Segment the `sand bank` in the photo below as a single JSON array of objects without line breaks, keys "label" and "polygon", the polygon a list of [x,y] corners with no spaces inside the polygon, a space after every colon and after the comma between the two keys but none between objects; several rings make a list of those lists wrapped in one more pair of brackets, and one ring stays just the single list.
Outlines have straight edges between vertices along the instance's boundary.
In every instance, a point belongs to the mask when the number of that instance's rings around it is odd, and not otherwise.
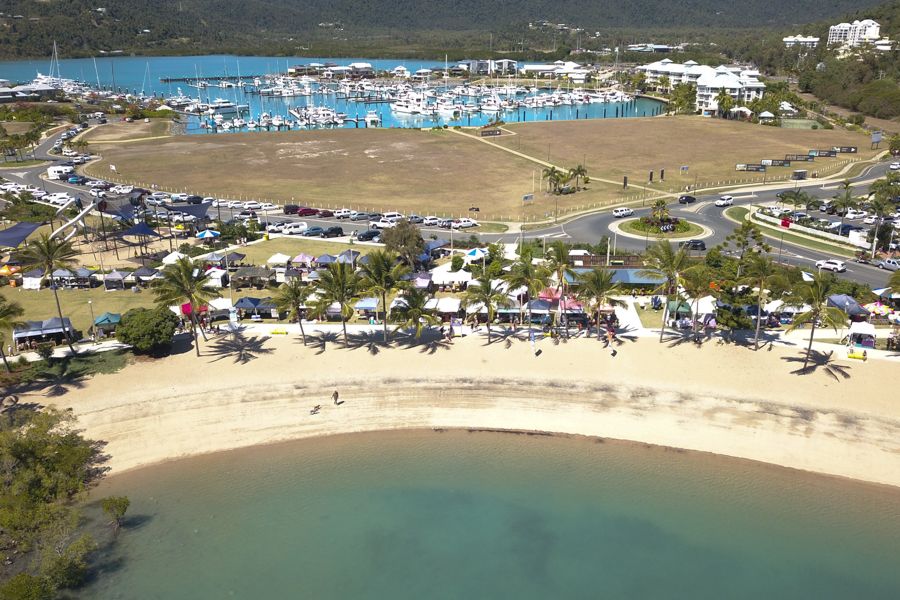
[{"label": "sand bank", "polygon": [[[800,367],[800,348],[754,351],[712,342],[700,348],[690,344],[672,346],[647,339],[624,341],[615,358],[594,339],[579,339],[556,345],[542,341],[540,356],[534,356],[527,342],[485,344],[484,337],[472,336],[452,343],[383,348],[364,335],[351,349],[343,348],[332,335],[305,348],[294,336],[224,338],[202,346],[204,355],[198,360],[191,351],[160,360],[142,361],[115,374],[97,376],[62,396],[44,401],[73,408],[88,436],[107,441],[113,472],[198,454],[305,437],[363,431],[415,428],[509,429],[598,436],[722,454],[838,476],[900,486],[900,406],[890,398],[900,382],[897,364],[885,361],[858,363],[838,358],[805,376],[790,373]],[[334,407],[330,395],[337,389],[344,404]],[[319,414],[309,414],[315,404],[323,405]]]}]

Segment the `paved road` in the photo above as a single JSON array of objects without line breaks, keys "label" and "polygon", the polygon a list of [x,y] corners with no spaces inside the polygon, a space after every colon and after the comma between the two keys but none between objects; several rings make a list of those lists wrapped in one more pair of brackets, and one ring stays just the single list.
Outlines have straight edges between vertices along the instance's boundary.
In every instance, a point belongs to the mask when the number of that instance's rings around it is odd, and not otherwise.
[{"label": "paved road", "polygon": [[[614,236],[609,226],[616,220],[609,211],[582,216],[562,224],[550,226],[521,234],[526,239],[562,240],[570,243],[577,242],[597,243],[605,236],[615,237],[616,248],[627,250],[644,250],[648,240]],[[724,210],[713,204],[718,195],[702,195],[694,205],[669,205],[672,216],[685,218],[711,229],[712,235],[704,239],[708,247],[722,243],[726,235],[733,230],[736,224],[724,216]],[[6,170],[0,174],[8,180],[44,188],[49,192],[67,192],[88,199],[87,188],[66,183],[44,180],[39,176],[47,171],[45,166]],[[809,249],[789,243],[769,240],[774,247],[773,254],[783,262],[812,270],[816,261],[836,256],[827,252]],[[311,225],[329,226],[339,224],[346,232],[367,230],[367,222],[303,217],[290,217],[280,214],[257,214],[265,221],[305,221]],[[875,287],[885,287],[889,274],[871,266],[850,262],[844,277]],[[777,201],[777,192],[793,189],[793,184],[754,193],[728,192],[735,197],[734,206],[740,206]],[[820,185],[804,186],[804,191],[817,198],[830,198],[837,194],[838,181],[827,181]],[[850,181],[865,182],[884,176],[888,169],[888,162],[882,162],[871,166]],[[62,163],[62,158],[48,154],[61,132],[43,141],[35,150],[35,158]],[[422,233],[426,236],[468,238],[474,231],[469,230],[450,232],[446,230],[425,228]],[[513,242],[519,239],[520,234],[479,234],[484,242]],[[229,219],[237,210],[211,208],[209,215]],[[649,207],[635,209],[635,216],[642,216],[649,213]],[[865,183],[860,187],[869,189]]]}]

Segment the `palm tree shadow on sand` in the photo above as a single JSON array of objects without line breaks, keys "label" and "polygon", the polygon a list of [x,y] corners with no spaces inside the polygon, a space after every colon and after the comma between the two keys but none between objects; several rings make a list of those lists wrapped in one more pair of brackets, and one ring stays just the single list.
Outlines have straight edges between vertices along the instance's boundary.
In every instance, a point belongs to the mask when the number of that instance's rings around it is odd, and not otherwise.
[{"label": "palm tree shadow on sand", "polygon": [[[316,355],[323,354],[326,350],[328,344],[342,344],[341,336],[336,332],[319,332],[317,335],[307,334],[307,346],[313,347],[317,348]],[[297,338],[296,342],[302,345],[303,343],[302,338]]]},{"label": "palm tree shadow on sand", "polygon": [[820,370],[835,380],[848,379],[851,377],[850,371],[851,367],[846,365],[837,364],[833,360],[834,351],[824,352],[817,350],[812,350],[809,356],[809,363],[805,368],[802,364],[806,362],[806,352],[802,352],[798,356],[782,357],[783,360],[789,363],[800,363],[800,367],[790,372],[797,375],[805,375],[813,373]]},{"label": "palm tree shadow on sand", "polygon": [[380,353],[382,349],[389,347],[389,343],[384,342],[384,335],[382,331],[372,330],[349,334],[346,347],[353,350],[365,348],[368,353],[374,356]]},{"label": "palm tree shadow on sand", "polygon": [[31,393],[39,393],[48,397],[61,397],[71,389],[82,389],[85,384],[87,367],[73,362],[69,357],[61,359],[54,359],[52,363],[40,369],[34,378],[18,385],[15,390],[9,392],[26,394]]},{"label": "palm tree shadow on sand", "polygon": [[424,328],[418,338],[411,332],[400,331],[395,334],[395,338],[398,344],[405,349],[418,349],[420,353],[433,355],[439,350],[447,350],[451,347],[451,343],[436,329]]},{"label": "palm tree shadow on sand", "polygon": [[262,355],[272,353],[272,349],[262,347],[269,336],[257,337],[248,337],[237,331],[213,342],[208,348],[216,357],[213,362],[231,357],[234,363],[241,364],[246,364]]}]

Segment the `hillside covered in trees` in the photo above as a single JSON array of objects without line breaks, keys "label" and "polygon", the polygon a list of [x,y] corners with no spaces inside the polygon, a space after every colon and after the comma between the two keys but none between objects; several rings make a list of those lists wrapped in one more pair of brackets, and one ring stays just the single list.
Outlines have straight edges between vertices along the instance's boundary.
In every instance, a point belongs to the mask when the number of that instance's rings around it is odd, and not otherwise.
[{"label": "hillside covered in trees", "polygon": [[875,4],[877,0],[793,0],[790,4],[777,0],[747,0],[738,5],[712,0],[686,0],[676,3],[659,0],[634,0],[627,2],[576,0],[445,0],[441,2],[366,0],[335,0],[326,3],[313,0],[120,0],[106,3],[89,0],[7,0],[0,18],[0,52],[4,58],[47,55],[54,39],[59,43],[64,56],[86,55],[118,49],[128,52],[175,53],[234,51],[297,53],[300,43],[318,39],[347,41],[379,35],[386,40],[406,37],[415,32],[475,32],[525,30],[528,22],[544,19],[591,31],[614,28],[642,29],[653,28],[737,28],[782,27],[832,17]]}]

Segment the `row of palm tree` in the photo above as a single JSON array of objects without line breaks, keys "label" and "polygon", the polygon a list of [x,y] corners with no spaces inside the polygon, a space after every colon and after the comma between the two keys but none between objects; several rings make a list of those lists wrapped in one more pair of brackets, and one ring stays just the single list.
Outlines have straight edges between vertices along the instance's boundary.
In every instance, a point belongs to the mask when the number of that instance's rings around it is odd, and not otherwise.
[{"label": "row of palm tree", "polygon": [[562,187],[574,179],[576,191],[580,189],[580,181],[588,182],[588,172],[586,166],[579,164],[567,171],[560,170],[553,166],[545,168],[542,173],[542,178],[547,180],[551,191],[558,194]]}]

